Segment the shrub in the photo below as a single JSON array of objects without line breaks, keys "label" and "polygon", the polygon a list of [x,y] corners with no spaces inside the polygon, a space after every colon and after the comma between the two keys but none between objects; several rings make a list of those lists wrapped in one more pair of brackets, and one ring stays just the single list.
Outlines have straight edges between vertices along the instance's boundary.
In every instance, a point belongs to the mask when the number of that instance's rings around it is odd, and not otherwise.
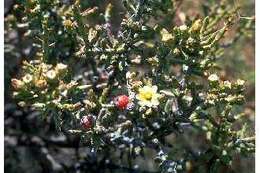
[{"label": "shrub", "polygon": [[[80,145],[89,147],[90,151],[86,158],[81,158],[79,169],[83,170],[88,159],[98,162],[101,155],[106,155],[106,160],[104,164],[110,164],[113,159],[108,154],[118,150],[122,157],[126,157],[127,165],[116,165],[123,170],[138,170],[137,166],[133,163],[136,157],[145,156],[148,151],[156,151],[154,158],[161,172],[208,172],[217,173],[230,167],[235,154],[247,155],[254,152],[254,137],[248,136],[246,132],[247,125],[243,123],[245,118],[238,108],[244,101],[245,81],[240,79],[234,81],[222,80],[218,73],[219,67],[217,60],[222,57],[226,47],[235,44],[240,37],[246,36],[254,24],[254,19],[238,16],[239,8],[228,1],[215,2],[211,1],[204,8],[204,13],[197,16],[186,16],[185,23],[172,20],[178,12],[178,1],[164,0],[122,0],[124,15],[118,25],[114,20],[119,14],[114,13],[114,5],[108,4],[104,9],[92,6],[90,1],[63,2],[56,0],[32,0],[19,2],[14,9],[15,16],[10,16],[6,21],[10,27],[26,29],[24,37],[33,40],[33,45],[35,52],[32,59],[27,60],[22,62],[22,72],[10,81],[14,90],[13,95],[19,106],[28,107],[41,112],[40,117],[55,123],[56,129],[64,133],[81,137]],[[181,141],[183,136],[188,134],[192,140],[198,137],[205,141],[202,146],[200,140],[193,142],[200,146],[191,146]],[[231,39],[226,33],[233,29],[236,34]]]}]

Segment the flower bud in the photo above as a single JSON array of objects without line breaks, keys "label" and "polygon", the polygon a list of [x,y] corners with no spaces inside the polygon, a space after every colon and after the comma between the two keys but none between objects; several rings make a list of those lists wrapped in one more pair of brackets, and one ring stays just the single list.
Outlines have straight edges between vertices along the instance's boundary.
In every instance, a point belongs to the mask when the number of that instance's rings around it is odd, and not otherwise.
[{"label": "flower bud", "polygon": [[68,28],[72,28],[73,24],[73,22],[72,21],[68,19],[69,20],[64,20],[63,23],[64,27]]},{"label": "flower bud", "polygon": [[91,42],[96,38],[98,33],[95,29],[91,28],[89,30],[88,37],[88,41]]},{"label": "flower bud", "polygon": [[183,31],[187,30],[187,26],[186,25],[183,25],[179,26],[179,28],[182,32]]},{"label": "flower bud", "polygon": [[231,82],[227,81],[224,81],[223,84],[224,88],[229,89],[233,88],[232,87]]},{"label": "flower bud", "polygon": [[11,79],[11,84],[15,90],[17,90],[21,89],[24,85],[24,84],[21,80],[15,79]]},{"label": "flower bud", "polygon": [[133,59],[130,61],[134,64],[140,64],[142,59],[140,55],[137,56]]},{"label": "flower bud", "polygon": [[43,103],[34,103],[32,106],[36,109],[40,110],[41,109],[45,108],[46,105]]},{"label": "flower bud", "polygon": [[132,89],[137,90],[140,88],[143,83],[142,81],[134,81],[132,82],[131,83]]},{"label": "flower bud", "polygon": [[175,48],[173,51],[173,55],[175,56],[179,56],[181,52],[178,48]]},{"label": "flower bud", "polygon": [[35,81],[35,85],[37,88],[41,88],[41,89],[46,87],[47,85],[47,84],[46,80],[42,79],[37,80]]},{"label": "flower bud", "polygon": [[132,78],[136,77],[136,73],[134,72],[130,72],[129,70],[126,74],[126,78],[129,79],[134,79]]},{"label": "flower bud", "polygon": [[67,69],[67,65],[66,65],[62,63],[58,63],[56,66],[57,71],[63,71]]},{"label": "flower bud", "polygon": [[32,75],[28,74],[26,74],[22,79],[24,83],[30,83],[31,82],[33,78]]},{"label": "flower bud", "polygon": [[19,101],[21,102],[18,102],[18,105],[21,107],[25,107],[26,105],[27,104],[23,101]]},{"label": "flower bud", "polygon": [[203,20],[199,19],[195,21],[192,25],[189,31],[192,32],[196,32],[200,31],[200,30],[202,26],[202,21]]},{"label": "flower bud", "polygon": [[55,79],[57,75],[55,71],[56,70],[50,70],[46,73],[46,77],[51,80]]},{"label": "flower bud", "polygon": [[236,82],[237,85],[240,86],[244,86],[245,82],[244,80],[238,79]]},{"label": "flower bud", "polygon": [[58,63],[55,68],[55,70],[56,74],[60,77],[64,77],[66,75],[68,66],[67,65],[62,63]]},{"label": "flower bud", "polygon": [[63,109],[70,110],[68,111],[73,111],[78,110],[81,106],[82,105],[78,102],[79,103],[71,104],[65,104],[63,105]]},{"label": "flower bud", "polygon": [[169,42],[170,40],[174,40],[174,36],[167,31],[166,29],[163,29],[160,31],[161,37],[162,42]]},{"label": "flower bud", "polygon": [[159,59],[155,56],[153,57],[148,58],[148,62],[153,66],[159,66]]},{"label": "flower bud", "polygon": [[208,78],[210,85],[214,87],[218,85],[217,84],[219,83],[219,77],[215,74],[211,74]]}]

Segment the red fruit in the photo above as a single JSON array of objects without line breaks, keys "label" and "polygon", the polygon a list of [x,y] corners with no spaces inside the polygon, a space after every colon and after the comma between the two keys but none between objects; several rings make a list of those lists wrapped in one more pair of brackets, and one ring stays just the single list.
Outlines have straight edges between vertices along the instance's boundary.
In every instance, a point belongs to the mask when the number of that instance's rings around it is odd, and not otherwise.
[{"label": "red fruit", "polygon": [[87,130],[91,128],[93,124],[93,117],[91,116],[83,116],[81,119],[80,123],[83,128]]},{"label": "red fruit", "polygon": [[117,97],[115,101],[115,103],[117,107],[117,108],[122,109],[126,109],[129,102],[129,97],[125,95],[121,95]]}]

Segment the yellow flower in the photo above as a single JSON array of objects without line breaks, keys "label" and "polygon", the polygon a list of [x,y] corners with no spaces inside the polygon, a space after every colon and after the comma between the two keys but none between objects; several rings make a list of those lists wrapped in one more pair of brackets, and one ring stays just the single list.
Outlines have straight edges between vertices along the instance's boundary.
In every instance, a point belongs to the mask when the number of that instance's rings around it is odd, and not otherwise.
[{"label": "yellow flower", "polygon": [[159,104],[159,100],[158,100],[160,96],[161,95],[157,93],[158,88],[156,87],[158,86],[145,86],[139,89],[139,93],[136,95],[136,99],[140,101],[137,103],[141,106],[146,106],[151,107],[160,105]]}]

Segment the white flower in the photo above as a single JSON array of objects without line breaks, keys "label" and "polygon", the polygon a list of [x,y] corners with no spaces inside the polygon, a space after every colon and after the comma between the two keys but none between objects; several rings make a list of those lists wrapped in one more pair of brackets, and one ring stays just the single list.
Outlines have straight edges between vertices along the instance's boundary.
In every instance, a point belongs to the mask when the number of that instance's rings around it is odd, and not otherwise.
[{"label": "white flower", "polygon": [[33,79],[32,75],[28,74],[26,74],[22,79],[24,83],[30,83]]},{"label": "white flower", "polygon": [[187,26],[186,25],[183,25],[179,26],[179,28],[182,32],[183,31],[187,30]]},{"label": "white flower", "polygon": [[161,95],[157,93],[158,87],[156,86],[145,86],[139,89],[139,93],[136,95],[136,99],[140,101],[137,103],[141,106],[146,106],[151,107],[160,105],[159,104],[159,100],[157,99],[159,99]]},{"label": "white flower", "polygon": [[246,83],[245,82],[244,80],[239,79],[236,81],[237,85],[242,86]]},{"label": "white flower", "polygon": [[43,73],[46,73],[52,66],[53,65],[48,65],[44,63],[41,64],[41,69]]},{"label": "white flower", "polygon": [[56,74],[55,70],[50,70],[46,73],[46,77],[49,79],[55,79],[56,78]]},{"label": "white flower", "polygon": [[58,63],[56,66],[56,67],[58,71],[62,71],[67,69],[67,65],[66,65],[62,63]]},{"label": "white flower", "polygon": [[231,82],[227,81],[224,81],[223,84],[225,87],[231,89],[232,85],[231,86]]},{"label": "white flower", "polygon": [[219,79],[219,77],[215,74],[211,74],[208,78],[208,80],[214,82],[214,81],[218,81]]},{"label": "white flower", "polygon": [[169,33],[166,29],[163,28],[160,32],[162,41],[164,42],[168,42],[169,40],[173,40],[174,39],[173,35]]}]

